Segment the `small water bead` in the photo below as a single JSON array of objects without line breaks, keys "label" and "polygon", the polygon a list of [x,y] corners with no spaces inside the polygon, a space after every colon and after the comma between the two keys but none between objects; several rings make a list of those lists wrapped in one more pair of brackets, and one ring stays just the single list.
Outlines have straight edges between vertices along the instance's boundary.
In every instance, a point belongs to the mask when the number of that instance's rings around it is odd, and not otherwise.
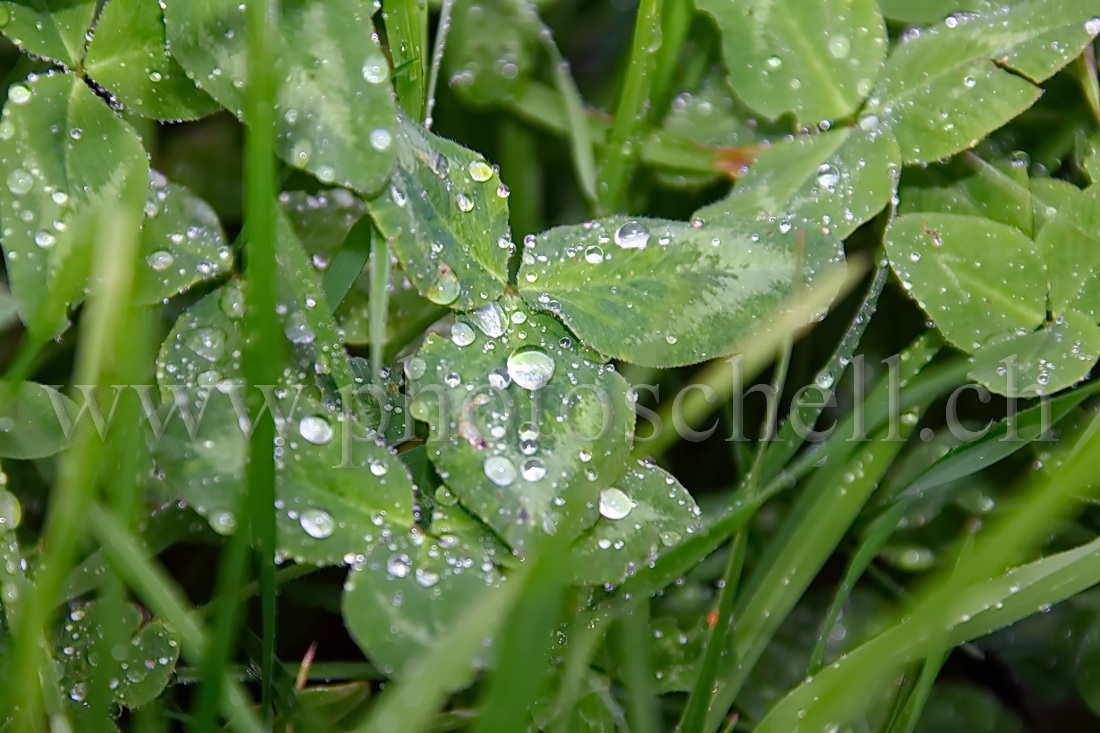
[{"label": "small water bead", "polygon": [[817,184],[831,193],[840,180],[840,172],[836,167],[827,163],[825,163],[819,166],[817,173]]},{"label": "small water bead", "polygon": [[7,177],[7,185],[10,192],[16,195],[22,195],[27,193],[32,189],[34,182],[33,176],[25,170],[20,168],[15,168]]},{"label": "small water bead", "polygon": [[365,80],[373,84],[380,84],[386,81],[388,77],[388,70],[386,66],[377,63],[369,62],[362,66],[362,75]]},{"label": "small water bead", "polygon": [[459,321],[451,325],[451,339],[458,347],[464,347],[473,343],[476,337],[474,330],[469,324]]},{"label": "small water bead", "polygon": [[15,495],[3,489],[0,489],[0,531],[11,531],[15,529],[20,525],[23,514],[21,503]]},{"label": "small water bead", "polygon": [[455,197],[456,202],[461,212],[468,213],[474,209],[474,201],[466,194],[462,192],[458,192]]},{"label": "small water bead", "polygon": [[522,311],[517,310],[512,313],[510,319],[512,323],[518,325],[522,324],[526,322],[527,318],[526,314]]},{"label": "small water bead", "polygon": [[78,682],[73,685],[69,692],[69,697],[75,702],[80,703],[84,701],[86,697],[86,686],[84,682]]},{"label": "small water bead", "polygon": [[1093,17],[1085,22],[1084,27],[1086,33],[1093,36],[1100,35],[1100,17]]},{"label": "small water bead", "polygon": [[604,255],[602,248],[596,245],[591,245],[586,248],[584,254],[585,261],[591,264],[596,264],[603,261]]},{"label": "small water bead", "polygon": [[522,454],[527,456],[534,455],[538,450],[538,444],[536,440],[532,438],[525,438],[520,440],[520,450]]},{"label": "small water bead", "polygon": [[375,476],[381,477],[388,473],[388,466],[384,461],[376,459],[369,460],[369,468],[371,473]]},{"label": "small water bead", "polygon": [[368,136],[371,147],[379,152],[387,150],[392,145],[392,135],[389,130],[382,128],[376,128],[371,131]]},{"label": "small water bead", "polygon": [[304,312],[296,310],[289,314],[284,328],[284,332],[287,338],[294,344],[303,345],[312,343],[315,339],[315,335]]},{"label": "small water bead", "polygon": [[485,161],[479,160],[474,160],[469,163],[468,170],[471,178],[477,182],[484,182],[489,180],[493,174],[493,170]]},{"label": "small water bead", "polygon": [[224,351],[226,335],[222,329],[215,327],[203,327],[191,331],[186,338],[185,342],[187,346],[199,356],[210,361],[215,361],[221,357]]},{"label": "small water bead", "polygon": [[614,235],[614,241],[617,246],[626,249],[644,249],[648,244],[650,236],[650,232],[645,225],[635,220],[632,220],[625,223],[618,228]]},{"label": "small water bead", "polygon": [[666,342],[670,345],[674,345],[678,342],[678,338],[675,335],[669,334],[665,338]]},{"label": "small water bead", "polygon": [[300,516],[300,525],[307,534],[316,539],[324,539],[330,537],[334,532],[336,523],[332,516],[323,510],[317,509],[311,509],[303,512]]},{"label": "small water bead", "polygon": [[422,378],[426,372],[427,365],[424,359],[415,356],[405,362],[404,369],[406,377],[410,380],[416,380]]},{"label": "small water bead", "polygon": [[510,189],[506,184],[502,183],[498,185],[496,192],[498,198],[503,199],[507,199],[510,195]]},{"label": "small water bead", "polygon": [[964,86],[968,88],[972,88],[976,86],[977,80],[975,76],[971,75],[964,76],[963,82]]},{"label": "small water bead", "polygon": [[151,268],[157,271],[164,271],[170,268],[174,263],[174,255],[170,252],[166,250],[157,250],[147,256],[147,262]]},{"label": "small water bead", "polygon": [[486,457],[483,465],[483,469],[485,474],[495,485],[503,487],[509,486],[514,482],[518,475],[515,465],[506,457],[498,455]]},{"label": "small water bead", "polygon": [[537,243],[537,239],[536,235],[532,234],[525,235],[523,240],[523,244],[525,248],[531,248],[535,247]]},{"label": "small water bead", "polygon": [[782,60],[777,56],[770,56],[765,62],[768,68],[773,69],[778,69],[782,64]]},{"label": "small water bead", "polygon": [[8,93],[8,98],[13,104],[20,105],[26,104],[30,99],[32,94],[29,88],[20,84],[10,86]]},{"label": "small water bead", "polygon": [[430,154],[428,161],[429,167],[439,178],[446,178],[449,171],[449,161],[443,153],[434,152]]},{"label": "small water bead", "polygon": [[81,128],[75,127],[69,130],[69,134],[70,138],[74,140],[79,140],[82,138],[83,132]]},{"label": "small water bead", "polygon": [[548,384],[555,371],[555,363],[552,357],[538,347],[527,347],[515,350],[507,359],[507,370],[513,381],[522,388],[533,391],[539,390]]},{"label": "small water bead", "polygon": [[160,71],[155,70],[151,70],[149,74],[149,78],[152,83],[157,83],[163,80],[163,76]]},{"label": "small water bead", "polygon": [[662,545],[669,547],[676,545],[682,541],[682,537],[678,532],[670,530],[671,531],[663,531],[659,533],[659,539]]},{"label": "small water bead", "polygon": [[392,556],[388,559],[386,565],[387,571],[392,577],[403,578],[407,576],[411,566],[411,561],[407,555],[400,553]]},{"label": "small water bead", "polygon": [[840,35],[836,35],[829,39],[828,46],[829,52],[834,58],[841,59],[846,58],[850,51],[851,45],[850,41],[846,36]]},{"label": "small water bead", "polygon": [[335,168],[330,165],[322,165],[317,169],[316,174],[319,181],[326,183],[331,183],[335,181],[336,173]]},{"label": "small water bead", "polygon": [[407,201],[405,193],[395,186],[391,186],[390,193],[392,199],[395,205],[402,209],[406,205]]},{"label": "small water bead", "polygon": [[237,285],[230,285],[225,288],[219,299],[219,307],[226,316],[234,320],[238,320],[243,317],[245,308],[243,294],[242,290]]},{"label": "small water bead", "polygon": [[521,469],[521,473],[524,479],[528,481],[539,481],[545,477],[547,470],[544,462],[538,458],[530,458],[524,462]]},{"label": "small water bead", "polygon": [[426,588],[431,587],[438,583],[440,579],[440,575],[433,571],[423,568],[417,568],[414,574],[414,578],[418,585]]},{"label": "small water bead", "polygon": [[603,490],[600,494],[599,503],[599,513],[604,517],[611,520],[621,520],[629,515],[636,504],[623,492],[616,488],[612,487]]},{"label": "small water bead", "polygon": [[226,535],[231,534],[235,531],[237,524],[235,515],[231,512],[223,512],[214,516],[211,520],[211,526],[217,534]]},{"label": "small water bead", "polygon": [[487,377],[489,385],[497,389],[506,389],[511,383],[511,377],[505,368],[501,367],[496,367],[489,371]]},{"label": "small water bead", "polygon": [[42,230],[35,232],[34,240],[36,245],[40,248],[47,249],[53,246],[56,242],[56,237],[49,232]]},{"label": "small water bead", "polygon": [[299,432],[303,438],[311,443],[318,445],[328,444],[334,436],[334,430],[331,424],[324,418],[320,416],[308,416],[301,419],[299,423]]},{"label": "small water bead", "polygon": [[502,308],[497,302],[489,302],[475,309],[472,313],[475,323],[483,333],[491,338],[500,338],[504,333],[505,328],[504,321],[504,313]]},{"label": "small water bead", "polygon": [[429,289],[426,295],[429,300],[440,305],[447,305],[453,302],[458,298],[460,291],[460,286],[457,278],[453,271],[447,266],[441,269],[436,281],[432,285]]},{"label": "small water bead", "polygon": [[458,387],[461,383],[461,376],[456,372],[451,371],[444,378],[445,385],[452,389]]}]

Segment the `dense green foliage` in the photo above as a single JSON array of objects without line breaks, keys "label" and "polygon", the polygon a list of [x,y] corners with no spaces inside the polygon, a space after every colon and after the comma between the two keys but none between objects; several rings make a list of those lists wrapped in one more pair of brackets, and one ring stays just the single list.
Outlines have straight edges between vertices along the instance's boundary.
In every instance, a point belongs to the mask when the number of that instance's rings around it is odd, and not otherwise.
[{"label": "dense green foliage", "polygon": [[0,730],[123,729],[594,731],[1025,731],[1057,712],[1069,725],[1092,726],[1100,715],[1100,522],[1092,498],[1100,436],[1091,372],[1100,358],[1100,102],[1093,42],[1100,33],[1100,0],[640,0],[637,7],[544,0],[382,0],[0,0],[6,99],[0,119],[0,235],[7,286],[0,294],[4,376],[0,384]]}]

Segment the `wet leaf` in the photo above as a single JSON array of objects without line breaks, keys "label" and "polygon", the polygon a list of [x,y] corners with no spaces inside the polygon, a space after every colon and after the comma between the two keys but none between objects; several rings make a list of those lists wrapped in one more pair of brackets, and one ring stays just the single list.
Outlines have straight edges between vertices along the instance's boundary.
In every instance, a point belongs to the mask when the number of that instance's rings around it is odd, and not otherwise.
[{"label": "wet leaf", "polygon": [[901,166],[897,143],[889,131],[877,126],[870,129],[844,128],[816,135],[799,136],[789,141],[781,141],[763,150],[727,197],[698,211],[696,215],[711,224],[721,223],[726,214],[743,220],[762,216],[803,219],[828,229],[843,239],[883,209],[894,193]]},{"label": "wet leaf", "polygon": [[[278,545],[282,553],[299,561],[320,564],[339,564],[348,553],[361,553],[374,542],[412,525],[412,483],[402,463],[378,442],[379,438],[334,404],[321,401],[312,366],[301,366],[293,359],[285,365],[282,382],[267,394],[268,410],[277,416],[276,448]],[[239,525],[234,515],[244,488],[249,424],[240,360],[244,303],[240,286],[235,281],[213,292],[181,315],[161,348],[157,376],[162,395],[161,405],[153,405],[160,421],[168,421],[162,437],[154,424],[149,440],[167,484],[204,516],[215,530],[228,535]],[[293,343],[301,333],[298,307],[287,307],[283,317],[291,354],[310,345]]]},{"label": "wet leaf", "polygon": [[[121,618],[108,619],[104,617],[104,607],[98,602],[73,607],[60,635],[56,657],[61,663],[61,685],[63,694],[79,704],[89,697],[93,676],[106,680],[114,702],[133,710],[157,698],[165,688],[174,670],[179,654],[179,636],[159,620],[142,625],[142,613],[130,604],[123,605]],[[109,624],[131,637],[107,654],[100,646],[105,627]]]},{"label": "wet leaf", "polygon": [[898,140],[905,163],[932,162],[973,146],[983,137],[1032,105],[1043,92],[1037,86],[1075,58],[1100,31],[1100,24],[1088,22],[1100,12],[1100,5],[1094,0],[1035,0],[974,15],[951,16],[941,25],[911,32],[893,49],[881,79],[868,102],[866,113],[878,116],[893,130]]},{"label": "wet leaf", "polygon": [[234,258],[219,219],[209,204],[179,184],[170,183],[160,172],[152,171],[142,230],[142,241],[148,276],[142,279],[141,297],[144,302],[156,303],[188,290],[197,283],[223,276],[233,271]]},{"label": "wet leaf", "polygon": [[34,54],[61,62],[71,69],[77,68],[84,57],[87,33],[92,24],[97,4],[96,0],[4,0],[0,5],[0,31],[16,45]]},{"label": "wet leaf", "polygon": [[415,417],[430,423],[428,455],[446,485],[462,503],[520,552],[534,535],[560,532],[575,537],[597,521],[600,490],[614,482],[624,470],[633,432],[634,415],[627,401],[627,383],[601,357],[580,346],[569,332],[551,316],[533,311],[512,295],[497,304],[490,304],[481,311],[457,316],[449,339],[431,333],[415,357],[406,362]]},{"label": "wet leaf", "polygon": [[943,165],[913,168],[907,171],[900,192],[899,213],[934,212],[984,217],[1013,227],[1030,236],[1034,231],[1031,195],[1029,187],[1020,184],[1004,171],[976,156],[968,154]]},{"label": "wet leaf", "polygon": [[929,25],[940,21],[957,12],[981,12],[1012,3],[989,0],[923,0],[919,3],[908,0],[878,0],[883,16],[897,22],[918,25]]},{"label": "wet leaf", "polygon": [[521,296],[533,305],[555,311],[587,345],[614,358],[651,367],[665,367],[698,362],[731,353],[739,340],[767,321],[787,298],[829,266],[844,262],[840,239],[811,227],[796,229],[790,220],[751,221],[728,216],[715,225],[619,217],[549,230],[524,250],[518,285]]},{"label": "wet leaf", "polygon": [[51,387],[31,382],[0,382],[0,457],[25,460],[43,458],[60,452],[68,445],[66,427],[76,415],[76,406],[71,400]]},{"label": "wet leaf", "polygon": [[617,584],[651,562],[666,548],[675,546],[700,527],[700,512],[692,497],[674,477],[662,469],[650,464],[640,462],[630,468],[609,488],[602,491],[600,497],[600,517],[592,528],[573,545],[577,582],[589,585]]},{"label": "wet leaf", "polygon": [[215,112],[220,106],[188,78],[183,69],[167,51],[163,11],[158,3],[145,0],[109,0],[97,21],[84,64],[86,73],[120,100],[135,114],[159,120],[195,119]]},{"label": "wet leaf", "polygon": [[[529,28],[522,2],[514,0],[486,0],[475,4],[459,3],[454,7],[451,28],[444,58],[444,68],[450,88],[463,99],[479,105],[501,104],[517,97],[536,70],[537,42]],[[485,28],[492,28],[493,32],[487,33]]]},{"label": "wet leaf", "polygon": [[1040,249],[1019,230],[979,217],[950,214],[926,213],[901,216],[891,224],[884,237],[890,262],[902,285],[933,320],[942,334],[960,349],[973,353],[993,337],[1008,333],[1027,333],[1038,328],[1046,318],[1046,271]]},{"label": "wet leaf", "polygon": [[134,130],[110,110],[80,79],[67,73],[37,79],[11,87],[0,123],[0,218],[4,223],[3,249],[12,291],[18,304],[20,316],[29,329],[46,338],[60,332],[66,324],[66,309],[82,300],[90,265],[92,244],[98,213],[109,203],[123,203],[141,209],[149,175],[146,154]]},{"label": "wet leaf", "polygon": [[886,30],[875,0],[829,0],[808,4],[792,0],[752,0],[734,3],[717,0],[701,0],[698,8],[714,17],[722,34],[723,52],[731,83],[738,96],[762,115],[774,118],[791,111],[800,122],[813,123],[851,115],[871,90],[885,56]]},{"label": "wet leaf", "polygon": [[[288,0],[281,4],[277,31],[279,38],[274,77],[280,81],[276,103],[277,153],[291,165],[311,172],[324,183],[336,183],[365,192],[375,192],[387,177],[393,160],[393,139],[395,110],[388,62],[380,47],[370,17],[370,5],[354,0],[331,0],[321,3],[304,0]],[[165,0],[168,39],[174,56],[200,87],[243,120],[247,73],[247,46],[243,4],[233,0]]]},{"label": "wet leaf", "polygon": [[[459,621],[472,602],[484,596],[486,589],[501,583],[502,577],[496,566],[496,557],[506,551],[496,538],[473,519],[463,515],[461,508],[438,510],[430,533],[417,530],[395,535],[357,559],[346,581],[343,602],[344,621],[352,637],[372,661],[389,675],[399,679],[406,663],[437,642]],[[487,648],[475,663],[483,664],[490,654]]]},{"label": "wet leaf", "polygon": [[507,262],[512,247],[508,227],[507,191],[496,172],[480,155],[426,131],[400,113],[394,145],[398,160],[388,187],[368,205],[381,234],[389,239],[409,279],[431,302],[459,309],[469,309],[499,298],[507,278]]}]

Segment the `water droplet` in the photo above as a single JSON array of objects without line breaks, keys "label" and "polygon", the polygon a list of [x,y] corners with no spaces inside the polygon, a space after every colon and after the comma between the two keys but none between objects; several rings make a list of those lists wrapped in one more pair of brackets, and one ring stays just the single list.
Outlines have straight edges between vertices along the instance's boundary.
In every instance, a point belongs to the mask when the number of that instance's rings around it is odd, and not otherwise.
[{"label": "water droplet", "polygon": [[788,233],[792,228],[792,224],[789,219],[784,219],[779,222],[779,229],[780,233]]},{"label": "water droplet", "polygon": [[521,473],[524,479],[528,481],[538,481],[544,478],[546,474],[546,467],[544,462],[538,458],[530,458],[524,462],[521,469]]},{"label": "water droplet", "polygon": [[335,521],[326,511],[318,509],[310,509],[301,513],[300,518],[300,525],[307,534],[316,539],[325,539],[333,534],[335,527]]},{"label": "water droplet", "polygon": [[552,357],[538,347],[525,347],[515,351],[508,357],[507,368],[509,374],[516,384],[525,389],[533,391],[543,388],[548,384],[555,370],[555,363]]},{"label": "water droplet", "polygon": [[662,545],[669,547],[676,545],[682,540],[682,536],[678,532],[669,530],[671,531],[663,531],[659,533],[659,538]]},{"label": "water droplet", "polygon": [[238,320],[244,316],[245,308],[242,289],[234,285],[230,285],[225,288],[219,299],[219,307],[226,316],[234,320]]},{"label": "water droplet", "polygon": [[380,152],[388,149],[392,143],[392,135],[389,130],[382,128],[375,128],[369,134],[369,140],[371,147]]},{"label": "water droplet", "polygon": [[477,182],[484,182],[489,180],[493,174],[493,170],[485,161],[479,160],[474,160],[469,163],[468,170],[471,178]]},{"label": "water droplet", "polygon": [[388,466],[383,460],[373,459],[369,463],[369,467],[372,474],[379,477],[386,475],[388,471]]},{"label": "water droplet", "polygon": [[16,168],[7,176],[7,185],[12,194],[19,195],[28,193],[33,186],[34,180],[30,173],[25,170],[20,168]]},{"label": "water droplet", "polygon": [[440,271],[436,281],[432,284],[427,293],[427,298],[433,302],[442,305],[447,305],[455,301],[459,297],[460,288],[457,277],[450,268],[444,266]]},{"label": "water droplet", "polygon": [[770,56],[765,62],[767,66],[771,69],[778,69],[782,64],[782,60],[777,56]]},{"label": "water droplet", "polygon": [[968,75],[963,78],[963,83],[965,87],[971,88],[975,87],[977,82],[976,78],[972,75]]},{"label": "water droplet", "polygon": [[79,703],[84,701],[86,696],[86,685],[82,682],[78,682],[73,685],[69,692],[69,697],[74,701]]},{"label": "water droplet", "polygon": [[308,416],[301,419],[299,425],[299,432],[304,439],[314,444],[321,445],[326,444],[331,441],[334,435],[334,430],[330,423],[324,418],[320,416]]},{"label": "water droplet", "polygon": [[191,331],[186,338],[186,345],[199,356],[210,361],[215,361],[220,358],[224,350],[226,335],[222,329],[215,327],[203,327]]},{"label": "water droplet", "polygon": [[487,374],[488,382],[492,387],[499,389],[506,389],[511,383],[511,378],[506,369],[502,367],[495,367]]},{"label": "water droplet", "polygon": [[34,241],[37,246],[43,249],[47,249],[53,246],[56,242],[56,237],[49,232],[42,230],[35,232]]},{"label": "water droplet", "polygon": [[69,134],[70,138],[74,140],[78,140],[82,138],[83,132],[81,128],[75,127],[70,129]]},{"label": "water droplet", "polygon": [[287,316],[284,328],[284,332],[286,336],[292,343],[302,345],[312,343],[315,339],[315,334],[311,328],[306,315],[303,311],[295,310]]},{"label": "water droplet", "polygon": [[824,163],[818,167],[817,180],[817,184],[829,192],[834,191],[835,187],[840,181],[840,171],[834,166],[828,163]]},{"label": "water droplet", "polygon": [[474,206],[474,201],[466,194],[462,192],[458,192],[455,197],[455,199],[459,209],[463,212],[469,212],[473,210]]},{"label": "water droplet", "polygon": [[500,338],[504,333],[504,314],[503,310],[499,304],[495,302],[489,302],[475,309],[472,313],[476,324],[483,333],[491,338]]},{"label": "water droplet", "polygon": [[1100,17],[1093,17],[1085,22],[1084,26],[1086,33],[1093,36],[1100,35]]},{"label": "water droplet", "polygon": [[330,165],[322,165],[317,169],[316,174],[319,181],[326,183],[331,183],[335,181],[336,173],[335,168]]},{"label": "water droplet", "polygon": [[675,335],[669,334],[664,338],[669,345],[673,345],[677,343],[678,339]]},{"label": "water droplet", "polygon": [[0,28],[6,27],[10,22],[11,17],[10,12],[5,6],[0,6]]},{"label": "water droplet", "polygon": [[6,490],[0,489],[0,531],[11,531],[15,529],[20,525],[22,517],[22,509],[21,504],[16,496]]},{"label": "water droplet", "polygon": [[211,518],[211,526],[217,534],[226,535],[232,534],[236,528],[236,518],[232,512],[222,512]]},{"label": "water droplet", "polygon": [[20,105],[26,104],[30,99],[32,95],[29,88],[21,84],[11,85],[8,91],[8,98],[13,104]]},{"label": "water droplet", "polygon": [[461,377],[457,372],[451,371],[444,378],[445,385],[451,388],[457,388],[461,383]]},{"label": "water droplet", "polygon": [[440,178],[445,178],[449,170],[449,161],[442,153],[434,152],[430,154],[428,161],[430,169]]},{"label": "water droplet", "polygon": [[150,267],[157,271],[164,271],[170,268],[174,263],[174,255],[170,252],[166,250],[157,250],[147,256],[147,261]]},{"label": "water droplet", "polygon": [[496,193],[499,199],[505,199],[509,198],[510,194],[510,190],[508,186],[504,183],[500,183],[497,188]]},{"label": "water droplet", "polygon": [[159,71],[155,70],[151,70],[149,74],[149,78],[152,83],[157,83],[163,80],[163,75]]},{"label": "water droplet", "polygon": [[828,41],[828,49],[830,53],[834,58],[841,59],[847,57],[850,51],[851,44],[849,39],[845,36],[841,35],[835,35]]},{"label": "water droplet", "polygon": [[634,507],[633,501],[623,492],[616,488],[612,487],[603,490],[600,494],[599,501],[599,512],[603,517],[613,520],[620,520],[628,516]]},{"label": "water droplet", "polygon": [[625,223],[618,228],[614,235],[614,240],[615,244],[624,249],[644,249],[647,245],[650,237],[650,233],[647,227],[634,219]]},{"label": "water droplet", "polygon": [[486,457],[483,466],[484,474],[495,484],[504,487],[511,485],[515,480],[517,476],[517,472],[515,466],[508,458],[498,455]]},{"label": "water droplet", "polygon": [[425,588],[434,586],[440,580],[440,574],[422,567],[421,568],[417,568],[414,574],[415,580],[418,584]]},{"label": "water droplet", "polygon": [[467,346],[474,342],[476,336],[473,328],[467,323],[459,321],[451,325],[451,339],[457,346],[462,347]]},{"label": "water droplet", "polygon": [[409,380],[417,380],[424,376],[427,366],[425,360],[419,357],[414,357],[405,362],[404,368],[406,376]]},{"label": "water droplet", "polygon": [[369,82],[375,84],[379,84],[385,82],[388,77],[388,69],[383,65],[372,62],[368,62],[362,66],[362,74],[364,79]]},{"label": "water droplet", "polygon": [[392,556],[388,559],[386,565],[388,573],[392,576],[398,578],[405,578],[410,570],[411,562],[407,555],[398,553]]},{"label": "water droplet", "polygon": [[56,191],[51,194],[51,200],[56,204],[60,206],[64,206],[68,200],[68,194],[62,191]]},{"label": "water droplet", "polygon": [[602,248],[596,245],[591,245],[586,248],[584,254],[585,261],[591,264],[596,264],[603,261],[604,254]]}]

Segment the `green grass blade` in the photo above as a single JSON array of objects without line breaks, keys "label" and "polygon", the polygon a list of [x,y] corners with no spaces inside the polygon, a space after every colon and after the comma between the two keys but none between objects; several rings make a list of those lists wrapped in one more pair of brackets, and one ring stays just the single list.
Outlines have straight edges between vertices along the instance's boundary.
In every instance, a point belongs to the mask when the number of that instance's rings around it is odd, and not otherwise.
[{"label": "green grass blade", "polygon": [[410,118],[423,123],[426,109],[428,68],[428,8],[426,0],[389,0],[383,4],[383,15],[390,53],[394,68],[394,81],[398,101]]},{"label": "green grass blade", "polygon": [[628,719],[632,733],[657,733],[659,717],[650,649],[652,636],[650,627],[649,598],[641,597],[628,603],[618,621],[620,661],[619,673],[627,689]]},{"label": "green grass blade", "polygon": [[340,249],[325,272],[322,283],[329,309],[335,312],[362,273],[368,262],[372,241],[373,223],[368,216],[363,216],[348,233]]},{"label": "green grass blade", "polygon": [[386,342],[386,330],[389,300],[390,274],[390,252],[389,243],[381,235],[376,233],[370,255],[369,326],[370,364],[372,383],[381,386],[382,382],[382,372]]}]

